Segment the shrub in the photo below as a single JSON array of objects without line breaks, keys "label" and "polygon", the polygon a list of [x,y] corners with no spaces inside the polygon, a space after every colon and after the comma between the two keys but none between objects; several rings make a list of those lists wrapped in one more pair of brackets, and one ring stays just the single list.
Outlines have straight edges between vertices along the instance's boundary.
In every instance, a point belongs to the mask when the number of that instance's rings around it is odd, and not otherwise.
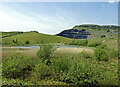
[{"label": "shrub", "polygon": [[76,41],[74,39],[71,43],[70,41],[70,45],[76,45]]},{"label": "shrub", "polygon": [[96,47],[102,44],[103,43],[97,42],[93,42],[95,43],[89,43],[88,46],[91,47]]},{"label": "shrub", "polygon": [[17,43],[17,39],[13,39],[13,43]]},{"label": "shrub", "polygon": [[80,40],[79,43],[79,45],[86,46],[87,46],[88,42],[88,40]]},{"label": "shrub", "polygon": [[110,32],[109,28],[107,31],[106,29],[106,32]]},{"label": "shrub", "polygon": [[29,60],[31,59],[27,56],[23,56],[20,54],[14,54],[7,57],[7,58],[3,60],[2,65],[2,74],[4,77],[15,78],[23,76],[23,73],[24,75],[26,71],[32,69],[33,63],[32,65],[32,61]]},{"label": "shrub", "polygon": [[87,60],[80,59],[82,60],[76,61],[71,63],[71,66],[69,70],[65,72],[61,78],[61,80],[67,82],[72,83],[76,85],[80,85],[93,84],[97,84],[98,82],[96,78],[99,73],[99,71],[98,67],[95,66],[93,62],[93,64],[89,64]]},{"label": "shrub", "polygon": [[92,58],[94,56],[90,53],[82,52],[79,54],[81,58]]},{"label": "shrub", "polygon": [[108,49],[107,45],[100,44],[102,45],[97,46],[97,48],[104,49],[108,50],[109,48]]},{"label": "shrub", "polygon": [[108,56],[112,58],[118,58],[118,50],[112,49],[111,48],[108,52]]},{"label": "shrub", "polygon": [[83,46],[87,46],[88,42],[88,40],[80,40],[78,41],[74,40],[69,44],[72,45],[76,45]]},{"label": "shrub", "polygon": [[29,41],[25,41],[25,44],[29,44],[30,42]]},{"label": "shrub", "polygon": [[44,79],[43,78],[52,74],[52,70],[51,70],[50,66],[48,66],[42,62],[38,62],[40,63],[34,68],[35,73],[34,76],[40,79]]},{"label": "shrub", "polygon": [[108,61],[108,57],[105,49],[96,48],[94,51],[95,58],[99,60],[100,61]]},{"label": "shrub", "polygon": [[69,63],[68,58],[67,60],[64,56],[63,58],[56,58],[56,61],[55,59],[53,63],[52,61],[52,67],[54,72],[56,73],[60,73],[62,71],[68,70],[69,66]]},{"label": "shrub", "polygon": [[107,37],[105,35],[101,35],[101,38]]},{"label": "shrub", "polygon": [[48,65],[51,64],[50,59],[51,59],[53,55],[52,54],[54,50],[55,50],[51,44],[41,44],[40,47],[40,49],[37,53],[38,57],[43,60],[41,61],[45,63],[45,59],[46,61],[47,66]]}]

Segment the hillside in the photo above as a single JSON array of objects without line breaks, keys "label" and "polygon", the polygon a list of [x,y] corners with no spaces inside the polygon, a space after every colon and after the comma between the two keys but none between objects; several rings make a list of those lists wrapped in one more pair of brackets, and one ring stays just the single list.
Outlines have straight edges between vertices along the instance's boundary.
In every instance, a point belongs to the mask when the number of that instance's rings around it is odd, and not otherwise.
[{"label": "hillside", "polygon": [[82,24],[84,25],[79,25],[75,26],[71,29],[65,30],[58,34],[56,35],[61,36],[74,39],[86,39],[97,38],[101,38],[102,34],[103,35],[106,37],[110,37],[111,35],[118,34],[118,30],[119,26],[107,25],[99,26],[101,25],[94,25],[90,24],[92,25],[88,24],[90,25],[86,24]]},{"label": "hillside", "polygon": [[[36,32],[38,31],[22,32],[2,32],[2,36],[0,38],[2,38],[2,45],[4,46],[8,45],[6,46],[17,45],[37,45],[41,43],[41,42],[50,43],[68,43],[72,41],[74,39],[88,39],[89,42],[101,42],[108,45],[108,44],[113,48],[117,48],[118,30],[119,27],[117,26],[107,26],[91,25],[79,25],[75,26],[71,29],[65,30],[60,33],[56,35],[49,35]],[[114,45],[115,44],[117,45]]]},{"label": "hillside", "polygon": [[15,33],[9,34],[11,33],[5,32],[1,32],[3,33],[2,36],[3,37],[2,40],[2,45],[4,46],[5,45],[9,45],[7,46],[11,45],[9,46],[14,45],[37,45],[41,43],[41,42],[48,43],[59,43],[68,42],[72,40],[64,37],[53,35],[49,35],[36,32],[23,32],[20,34],[16,34],[15,36]]}]

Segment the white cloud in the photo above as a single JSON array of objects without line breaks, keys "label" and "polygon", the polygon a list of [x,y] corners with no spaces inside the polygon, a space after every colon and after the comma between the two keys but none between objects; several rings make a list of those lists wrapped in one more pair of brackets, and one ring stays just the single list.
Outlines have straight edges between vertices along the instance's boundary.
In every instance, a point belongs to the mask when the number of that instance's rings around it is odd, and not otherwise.
[{"label": "white cloud", "polygon": [[28,31],[32,30],[41,29],[39,31],[42,33],[46,33],[47,30],[48,32],[47,28],[48,25],[50,27],[48,29],[52,29],[54,27],[52,25],[43,23],[39,23],[35,21],[31,18],[27,16],[25,16],[25,15],[18,12],[11,12],[13,11],[9,12],[10,11],[6,12],[2,10],[0,10],[0,31]]},{"label": "white cloud", "polygon": [[20,11],[13,9],[9,8],[2,10],[4,9],[0,8],[0,31],[28,31],[35,30],[41,32],[39,33],[54,34],[61,32],[61,28],[63,30],[66,28],[74,26],[74,23],[77,21],[67,15],[66,12],[62,11],[63,10],[58,10],[54,16],[49,16],[49,15],[47,16],[39,14],[33,13],[29,13],[31,12],[27,13],[31,15],[31,16],[26,15],[25,13],[21,13]]},{"label": "white cloud", "polygon": [[[28,31],[35,30],[40,32],[41,33],[52,34],[56,34],[62,31],[62,30],[72,28],[75,24],[79,24],[83,22],[87,23],[88,22],[87,19],[84,18],[84,15],[83,17],[79,15],[79,18],[75,18],[76,15],[74,14],[79,14],[74,12],[74,13],[73,15],[71,11],[65,11],[65,9],[64,9],[55,7],[51,8],[55,10],[54,15],[45,15],[41,13],[39,13],[39,14],[35,12],[29,11],[22,9],[22,12],[16,8],[15,10],[15,8],[11,8],[6,6],[6,8],[4,9],[0,7],[0,31]],[[78,20],[79,19],[81,20]]]},{"label": "white cloud", "polygon": [[108,2],[112,4],[116,1],[113,0],[109,0]]}]

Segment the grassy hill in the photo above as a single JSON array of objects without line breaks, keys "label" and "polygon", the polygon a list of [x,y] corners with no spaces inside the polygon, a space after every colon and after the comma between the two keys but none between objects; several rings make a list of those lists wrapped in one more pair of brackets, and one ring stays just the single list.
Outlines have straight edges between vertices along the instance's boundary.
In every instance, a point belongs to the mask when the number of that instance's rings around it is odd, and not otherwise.
[{"label": "grassy hill", "polygon": [[[59,36],[51,35],[44,34],[35,32],[23,32],[22,34],[10,35],[7,37],[2,38],[2,43],[3,47],[5,45],[36,45],[42,43],[40,42],[49,43],[61,43],[70,42],[71,40],[71,39]],[[4,32],[2,36],[5,36],[7,34],[8,36],[8,33]]]},{"label": "grassy hill", "polygon": [[[37,45],[41,43],[41,42],[48,43],[68,43],[72,41],[73,39],[80,40],[80,38],[84,39],[84,37],[88,39],[89,43],[98,42],[100,42],[104,44],[110,46],[108,47],[117,49],[118,47],[118,30],[119,26],[113,26],[111,25],[107,26],[91,25],[79,25],[75,26],[71,29],[65,30],[63,31],[58,35],[59,34],[55,35],[51,35],[39,33],[37,31],[23,32],[2,32],[2,37],[1,35],[2,40],[2,44],[3,46],[20,45]],[[75,39],[78,37],[80,37],[79,39]],[[87,35],[88,34],[90,35]],[[67,37],[69,38],[66,38]]]}]

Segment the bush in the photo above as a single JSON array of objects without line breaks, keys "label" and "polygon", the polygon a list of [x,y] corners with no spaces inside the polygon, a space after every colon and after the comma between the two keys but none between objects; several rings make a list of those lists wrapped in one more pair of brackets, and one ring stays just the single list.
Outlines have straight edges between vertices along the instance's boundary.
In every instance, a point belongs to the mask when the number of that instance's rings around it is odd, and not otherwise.
[{"label": "bush", "polygon": [[40,79],[42,79],[46,77],[47,76],[51,75],[52,74],[52,70],[51,70],[50,66],[48,66],[45,64],[41,62],[39,62],[39,63],[34,69],[35,73],[34,76]]},{"label": "bush", "polygon": [[88,42],[88,40],[80,40],[78,41],[74,40],[69,44],[72,45],[76,45],[83,46],[87,46]]},{"label": "bush", "polygon": [[60,73],[62,71],[68,70],[69,66],[69,63],[68,58],[67,60],[64,56],[63,58],[56,58],[56,61],[55,59],[53,63],[52,61],[52,67],[54,72],[56,73]]},{"label": "bush", "polygon": [[78,45],[87,46],[88,42],[88,40],[82,40],[78,43],[80,44]]},{"label": "bush", "polygon": [[32,62],[31,62],[29,57],[27,56],[23,56],[20,54],[14,54],[7,57],[7,58],[3,60],[2,65],[2,74],[4,77],[15,78],[20,77],[24,75],[26,71],[32,69],[33,65]]},{"label": "bush", "polygon": [[107,37],[105,35],[101,35],[101,38]]},{"label": "bush", "polygon": [[103,43],[97,42],[93,42],[95,43],[89,43],[88,46],[91,47],[96,47],[102,44]]},{"label": "bush", "polygon": [[96,78],[96,77],[99,73],[99,71],[98,67],[95,66],[93,62],[93,64],[89,64],[87,60],[85,60],[81,59],[80,61],[76,61],[71,63],[71,66],[69,70],[65,72],[61,78],[61,80],[67,82],[72,83],[76,85],[82,85],[93,84],[97,84],[98,82]]},{"label": "bush", "polygon": [[96,47],[100,49],[106,49],[106,50],[110,49],[106,46],[108,45],[104,45],[102,44]]},{"label": "bush", "polygon": [[107,31],[106,29],[106,32],[110,32],[109,28]]},{"label": "bush", "polygon": [[51,44],[46,45],[48,44],[41,44],[40,47],[40,49],[37,53],[38,56],[42,61],[43,62],[45,63],[46,60],[46,65],[50,65],[51,64],[50,59],[51,59],[53,55],[52,54],[54,50],[55,50]]},{"label": "bush", "polygon": [[74,41],[70,42],[70,45],[76,45],[76,40],[72,40]]},{"label": "bush", "polygon": [[29,44],[30,42],[29,41],[25,41],[25,44]]},{"label": "bush", "polygon": [[100,61],[108,61],[108,57],[105,49],[96,48],[94,51],[95,58],[99,60]]},{"label": "bush", "polygon": [[13,39],[13,43],[17,43],[17,39]]},{"label": "bush", "polygon": [[108,52],[108,56],[112,58],[118,58],[118,50],[112,49],[111,48]]},{"label": "bush", "polygon": [[90,53],[82,52],[79,54],[81,58],[92,58],[94,56]]}]

